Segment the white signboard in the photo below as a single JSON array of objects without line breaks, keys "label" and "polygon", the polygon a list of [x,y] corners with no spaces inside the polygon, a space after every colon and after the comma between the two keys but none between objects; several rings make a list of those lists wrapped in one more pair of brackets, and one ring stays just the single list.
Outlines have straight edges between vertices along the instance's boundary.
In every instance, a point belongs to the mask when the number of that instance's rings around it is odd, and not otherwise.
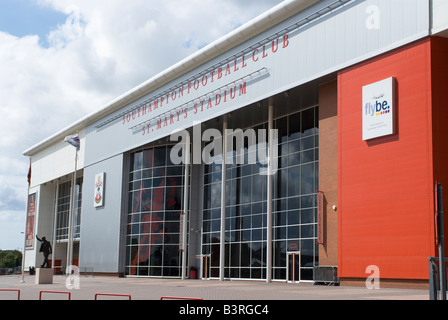
[{"label": "white signboard", "polygon": [[105,173],[103,172],[98,174],[95,177],[95,182],[94,201],[94,207],[100,207],[104,205],[104,181]]},{"label": "white signboard", "polygon": [[363,96],[362,113],[363,111],[362,123],[363,139],[364,141],[384,136],[395,134],[395,78],[389,78],[363,87],[362,98]]}]

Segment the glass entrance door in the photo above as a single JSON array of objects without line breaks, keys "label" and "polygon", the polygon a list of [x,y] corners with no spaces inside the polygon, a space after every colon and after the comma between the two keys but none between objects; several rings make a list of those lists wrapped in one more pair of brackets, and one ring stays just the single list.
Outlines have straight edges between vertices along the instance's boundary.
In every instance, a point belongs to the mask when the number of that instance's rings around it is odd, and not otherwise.
[{"label": "glass entrance door", "polygon": [[210,277],[210,255],[208,254],[206,255],[202,255],[202,279],[205,280],[209,279]]},{"label": "glass entrance door", "polygon": [[299,282],[300,280],[300,254],[299,250],[294,252],[287,252],[287,282],[292,283]]}]

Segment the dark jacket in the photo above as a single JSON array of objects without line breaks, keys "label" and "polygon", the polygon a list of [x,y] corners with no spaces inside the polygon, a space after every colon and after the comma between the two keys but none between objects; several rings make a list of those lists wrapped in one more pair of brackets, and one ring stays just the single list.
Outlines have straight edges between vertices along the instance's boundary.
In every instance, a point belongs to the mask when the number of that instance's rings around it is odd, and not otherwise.
[{"label": "dark jacket", "polygon": [[46,240],[42,240],[38,238],[37,239],[42,242],[40,247],[39,252],[43,252],[44,254],[48,255],[52,253],[52,248],[50,242]]}]

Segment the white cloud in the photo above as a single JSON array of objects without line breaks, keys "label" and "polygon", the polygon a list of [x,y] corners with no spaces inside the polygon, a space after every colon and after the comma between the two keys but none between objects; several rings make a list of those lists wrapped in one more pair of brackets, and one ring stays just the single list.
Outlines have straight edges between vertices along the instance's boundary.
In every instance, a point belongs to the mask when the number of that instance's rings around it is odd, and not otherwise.
[{"label": "white cloud", "polygon": [[79,9],[77,6],[71,6],[66,10],[70,13],[64,25],[59,26],[56,30],[52,31],[48,36],[48,41],[51,47],[59,49],[63,48],[70,43],[79,39],[83,36],[84,30]]},{"label": "white cloud", "polygon": [[[66,23],[56,27],[48,36],[49,47],[41,47],[38,36],[16,37],[0,31],[0,112],[1,116],[0,137],[0,182],[6,184],[8,188],[2,190],[0,203],[15,203],[21,199],[23,208],[26,203],[26,177],[28,170],[28,159],[22,156],[23,151],[82,117],[102,107],[108,102],[239,26],[281,2],[280,0],[188,0],[131,0],[34,0],[41,5],[48,6],[67,15]],[[2,214],[0,218],[0,235],[5,227],[5,222],[10,215]],[[13,196],[7,199],[8,190]]]}]

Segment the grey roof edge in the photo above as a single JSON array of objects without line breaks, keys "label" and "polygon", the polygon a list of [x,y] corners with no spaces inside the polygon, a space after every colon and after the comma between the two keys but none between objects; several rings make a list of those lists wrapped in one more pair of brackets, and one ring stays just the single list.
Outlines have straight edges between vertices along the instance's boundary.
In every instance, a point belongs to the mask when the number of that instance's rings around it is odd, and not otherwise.
[{"label": "grey roof edge", "polygon": [[49,146],[55,143],[63,140],[66,135],[74,134],[75,132],[83,129],[102,118],[118,110],[126,105],[151,92],[199,66],[207,62],[226,51],[244,42],[298,13],[318,2],[320,0],[286,0],[269,10],[243,25],[168,68],[139,85],[114,99],[99,109],[89,114],[24,151],[22,155],[30,157]]}]

